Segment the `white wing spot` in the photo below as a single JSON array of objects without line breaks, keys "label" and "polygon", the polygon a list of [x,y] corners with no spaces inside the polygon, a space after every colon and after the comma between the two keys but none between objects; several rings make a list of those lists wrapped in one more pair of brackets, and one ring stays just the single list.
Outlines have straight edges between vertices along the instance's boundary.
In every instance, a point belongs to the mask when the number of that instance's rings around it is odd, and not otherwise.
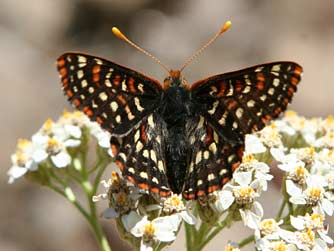
[{"label": "white wing spot", "polygon": [[212,173],[210,173],[207,177],[208,181],[211,181],[215,179],[216,178],[214,174]]},{"label": "white wing spot", "polygon": [[198,181],[197,179],[197,186],[199,186],[203,184],[203,182],[200,178]]},{"label": "white wing spot", "polygon": [[160,160],[158,162],[158,168],[160,171],[160,172],[164,173],[165,172],[163,162],[164,161]]},{"label": "white wing spot", "polygon": [[209,115],[210,114],[214,114],[219,103],[219,101],[215,101],[213,104],[213,106],[211,110],[208,110]]},{"label": "white wing spot", "polygon": [[126,81],[125,77],[124,80],[122,82],[122,89],[123,91],[127,91]]},{"label": "white wing spot", "polygon": [[153,183],[158,184],[159,184],[159,182],[157,178],[155,177],[153,177],[152,180]]},{"label": "white wing spot", "polygon": [[94,93],[94,89],[91,85],[88,89],[88,91],[90,94]]},{"label": "white wing spot", "polygon": [[140,172],[140,177],[144,179],[148,179],[148,176],[146,172]]},{"label": "white wing spot", "polygon": [[87,80],[82,80],[81,83],[81,87],[84,88],[88,86],[88,84]]},{"label": "white wing spot", "polygon": [[208,159],[210,155],[209,151],[204,151],[203,155],[204,159]]},{"label": "white wing spot", "polygon": [[128,172],[134,174],[135,174],[135,169],[131,167],[129,169],[128,167]]},{"label": "white wing spot", "polygon": [[143,152],[143,156],[146,158],[150,157],[149,156],[149,154],[148,150],[145,149]]},{"label": "white wing spot", "polygon": [[204,117],[202,116],[200,116],[200,120],[199,120],[197,128],[199,129],[203,127],[204,123]]},{"label": "white wing spot", "polygon": [[122,151],[121,154],[120,152],[118,156],[122,158],[125,163],[126,159],[126,156]]},{"label": "white wing spot", "polygon": [[154,150],[151,150],[150,153],[151,158],[153,161],[153,162],[157,163],[157,159],[156,154]]},{"label": "white wing spot", "polygon": [[242,108],[238,108],[235,113],[236,113],[236,116],[240,119],[242,117],[243,113],[244,112]]},{"label": "white wing spot", "polygon": [[139,152],[143,147],[143,145],[139,140],[136,145],[136,152]]},{"label": "white wing spot", "polygon": [[270,95],[273,95],[275,91],[274,88],[270,88],[268,91],[269,96]]},{"label": "white wing spot", "polygon": [[217,150],[216,144],[214,142],[210,144],[209,149],[213,154],[215,154]]},{"label": "white wing spot", "polygon": [[134,142],[137,142],[140,136],[140,132],[141,131],[137,130],[134,137]]},{"label": "white wing spot", "polygon": [[77,73],[77,78],[79,79],[83,78],[84,74],[83,70],[79,70]]},{"label": "white wing spot", "polygon": [[148,118],[148,125],[153,128],[155,127],[154,120],[153,121],[153,117],[151,114]]},{"label": "white wing spot", "polygon": [[110,103],[110,106],[113,112],[116,112],[118,108],[118,106],[117,102],[113,101]]},{"label": "white wing spot", "polygon": [[249,93],[251,89],[251,87],[247,85],[244,89],[242,93],[247,94],[245,93]]},{"label": "white wing spot", "polygon": [[112,85],[109,79],[108,78],[105,82],[105,85],[108,87],[112,87]]},{"label": "white wing spot", "polygon": [[143,88],[143,84],[141,83],[139,83],[137,87],[138,89],[138,91],[139,89],[142,94],[144,92]]},{"label": "white wing spot", "polygon": [[280,69],[281,65],[279,63],[278,65],[274,65],[272,68],[272,72],[276,72],[280,71]]},{"label": "white wing spot", "polygon": [[106,101],[108,98],[107,94],[105,92],[101,92],[99,95],[99,97],[102,101]]},{"label": "white wing spot", "polygon": [[213,137],[215,142],[218,143],[219,139],[218,135],[214,130]]},{"label": "white wing spot", "polygon": [[228,157],[228,161],[229,163],[232,162],[233,158],[234,160],[235,155],[231,155]]},{"label": "white wing spot", "polygon": [[265,101],[267,99],[267,95],[263,94],[265,95],[260,96],[260,100]]},{"label": "white wing spot", "polygon": [[262,71],[264,67],[257,67],[255,70],[255,72],[261,72]]},{"label": "white wing spot", "polygon": [[222,169],[221,171],[220,169],[219,175],[222,176],[227,173],[227,170],[226,169]]},{"label": "white wing spot", "polygon": [[135,97],[134,100],[136,107],[139,112],[141,112],[145,109],[141,106],[140,101],[138,97]]},{"label": "white wing spot", "polygon": [[277,78],[276,77],[273,81],[273,85],[276,87],[279,86],[280,82],[281,81]]},{"label": "white wing spot", "polygon": [[115,119],[118,124],[121,123],[121,116],[119,115],[117,115]]},{"label": "white wing spot", "polygon": [[96,58],[94,59],[96,63],[96,64],[101,65],[103,64],[102,60]]},{"label": "white wing spot", "polygon": [[225,111],[221,118],[218,122],[220,125],[225,125],[226,121],[226,118],[228,114],[227,110],[226,113]]},{"label": "white wing spot", "polygon": [[254,107],[255,103],[255,101],[253,100],[249,100],[247,103],[247,107]]},{"label": "white wing spot", "polygon": [[198,151],[200,152],[197,152],[195,162],[195,164],[198,164],[202,159],[202,151]]}]

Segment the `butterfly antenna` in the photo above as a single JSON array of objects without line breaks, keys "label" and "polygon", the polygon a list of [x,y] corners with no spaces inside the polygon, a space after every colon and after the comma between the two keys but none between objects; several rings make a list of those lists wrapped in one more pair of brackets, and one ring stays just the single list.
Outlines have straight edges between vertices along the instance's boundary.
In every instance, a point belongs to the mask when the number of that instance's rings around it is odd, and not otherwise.
[{"label": "butterfly antenna", "polygon": [[183,65],[180,70],[181,73],[184,69],[186,67],[197,57],[210,45],[222,34],[229,29],[232,23],[230,22],[232,21],[227,21],[224,25],[220,30],[220,31],[215,34],[210,40],[199,49],[190,57],[187,60]]},{"label": "butterfly antenna", "polygon": [[154,56],[149,53],[142,48],[137,45],[126,37],[117,27],[113,27],[112,30],[113,33],[119,38],[125,41],[132,46],[150,58],[159,64],[164,69],[170,74],[170,68],[168,67],[164,64],[158,59]]}]

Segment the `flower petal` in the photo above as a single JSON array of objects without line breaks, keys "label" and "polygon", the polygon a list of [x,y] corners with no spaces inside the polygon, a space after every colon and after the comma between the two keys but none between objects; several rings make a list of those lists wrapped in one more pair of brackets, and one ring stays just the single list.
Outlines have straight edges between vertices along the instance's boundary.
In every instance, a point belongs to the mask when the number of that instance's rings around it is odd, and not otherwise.
[{"label": "flower petal", "polygon": [[71,161],[71,157],[65,152],[61,151],[56,155],[51,156],[51,159],[55,166],[59,168],[62,168],[67,166]]}]

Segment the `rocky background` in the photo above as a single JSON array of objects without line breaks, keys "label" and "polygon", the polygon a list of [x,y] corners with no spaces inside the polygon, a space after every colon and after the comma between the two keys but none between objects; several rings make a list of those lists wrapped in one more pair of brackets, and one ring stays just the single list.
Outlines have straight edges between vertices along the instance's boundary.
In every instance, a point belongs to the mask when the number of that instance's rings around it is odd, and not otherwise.
[{"label": "rocky background", "polygon": [[[6,171],[10,166],[10,156],[15,149],[17,138],[29,138],[42,124],[46,118],[57,119],[64,108],[71,109],[62,93],[55,65],[56,58],[65,51],[81,51],[100,56],[141,71],[162,81],[166,73],[156,64],[115,37],[111,32],[111,27],[116,25],[130,38],[159,58],[166,64],[177,69],[189,55],[205,42],[228,20],[232,20],[232,28],[191,65],[183,73],[190,83],[214,74],[243,68],[251,65],[278,60],[289,60],[296,61],[304,67],[304,76],[294,100],[290,108],[305,116],[324,116],[334,113],[334,83],[333,79],[334,65],[334,0],[315,1],[311,0],[278,1],[240,0],[236,1],[208,0],[171,0],[167,1],[135,0],[0,0],[0,83],[1,89],[0,108],[1,112],[0,173],[1,202],[0,211],[0,250],[13,251],[40,251],[77,250],[84,251],[97,250],[95,242],[86,223],[74,209],[57,195],[43,188],[29,183],[23,179],[10,186],[7,183]],[[223,243],[230,239],[238,240],[247,235],[238,224],[228,232],[220,235],[208,246],[206,250],[221,250]],[[263,195],[267,215],[274,214],[279,204],[279,190],[274,188]],[[104,227],[109,233],[112,250],[129,250],[128,246],[118,239],[112,222],[104,221]],[[169,250],[183,249],[184,239],[181,234]],[[242,250],[254,250],[250,247]]]}]

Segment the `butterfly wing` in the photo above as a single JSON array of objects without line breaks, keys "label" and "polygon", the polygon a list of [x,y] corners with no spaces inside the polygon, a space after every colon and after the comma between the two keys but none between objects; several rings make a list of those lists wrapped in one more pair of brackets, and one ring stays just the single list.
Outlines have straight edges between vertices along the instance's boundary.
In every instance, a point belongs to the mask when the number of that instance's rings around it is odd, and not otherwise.
[{"label": "butterfly wing", "polygon": [[267,64],[258,65],[234,72],[218,75],[199,81],[192,85],[191,89],[194,100],[193,102],[197,105],[199,112],[203,114],[209,122],[226,141],[233,142],[242,142],[245,134],[262,129],[269,120],[277,117],[281,112],[285,110],[293,95],[297,89],[297,85],[300,80],[302,69],[298,64],[291,62],[276,62]]},{"label": "butterfly wing", "polygon": [[194,104],[197,115],[188,124],[188,138],[191,151],[189,161],[189,169],[185,181],[183,195],[186,199],[193,199],[210,193],[222,187],[231,177],[233,172],[241,160],[244,147],[244,135],[263,128],[267,121],[278,116],[287,106],[296,90],[296,86],[300,80],[302,69],[299,65],[291,62],[279,62],[255,66],[242,70],[215,76],[199,81],[191,86],[191,90]]},{"label": "butterfly wing", "polygon": [[187,123],[188,140],[189,148],[191,149],[189,166],[187,175],[185,181],[183,192],[183,197],[186,199],[195,199],[204,195],[208,194],[221,188],[225,183],[229,181],[235,168],[238,166],[241,160],[244,147],[244,143],[232,144],[225,141],[202,115],[196,117]]},{"label": "butterfly wing", "polygon": [[147,115],[142,121],[141,124],[124,137],[117,157],[116,162],[122,172],[123,176],[135,185],[140,188],[159,195],[163,197],[169,196],[171,192],[168,183],[166,172],[165,156],[164,149],[165,140],[163,136],[166,132],[166,124],[157,113]]},{"label": "butterfly wing", "polygon": [[121,136],[126,134],[146,116],[151,113],[159,104],[162,91],[161,86],[158,81],[130,69],[111,62],[101,58],[79,53],[66,53],[58,58],[57,64],[63,86],[63,89],[70,102],[77,108],[81,110],[93,120],[98,122],[102,128],[109,131],[113,136]]}]

